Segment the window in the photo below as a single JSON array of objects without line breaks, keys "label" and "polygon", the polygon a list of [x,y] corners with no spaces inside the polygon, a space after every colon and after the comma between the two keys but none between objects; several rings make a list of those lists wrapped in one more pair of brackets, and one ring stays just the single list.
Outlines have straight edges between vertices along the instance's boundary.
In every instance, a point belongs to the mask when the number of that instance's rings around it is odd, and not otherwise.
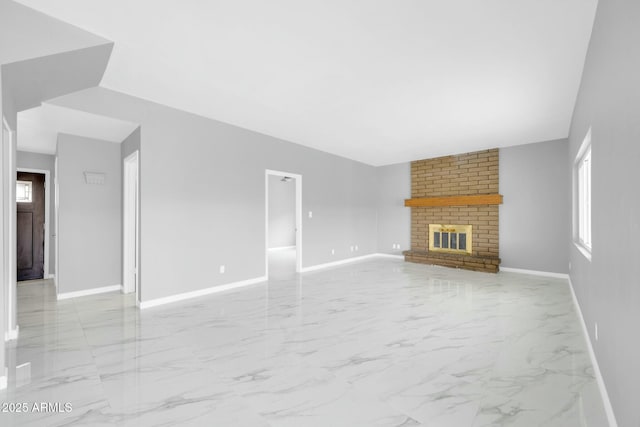
[{"label": "window", "polygon": [[433,224],[429,224],[429,251],[435,251],[452,253],[471,254],[471,243],[472,225],[455,225]]},{"label": "window", "polygon": [[32,182],[28,181],[16,181],[16,203],[32,203]]},{"label": "window", "polygon": [[577,244],[590,253],[592,247],[591,230],[591,167],[592,163],[591,156],[591,128],[585,138],[577,158],[575,170],[576,170],[577,192]]}]

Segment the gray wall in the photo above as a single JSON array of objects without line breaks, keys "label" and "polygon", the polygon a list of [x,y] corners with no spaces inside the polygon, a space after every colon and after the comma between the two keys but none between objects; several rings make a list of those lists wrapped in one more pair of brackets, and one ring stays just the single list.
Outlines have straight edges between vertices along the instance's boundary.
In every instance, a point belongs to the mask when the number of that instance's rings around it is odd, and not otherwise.
[{"label": "gray wall", "polygon": [[[404,206],[404,200],[411,197],[411,183],[410,162],[380,167],[376,168],[377,198],[377,249],[379,253],[401,254],[403,250],[410,250],[410,230],[411,212],[410,208]],[[401,249],[394,249],[393,244],[399,244]]]},{"label": "gray wall", "polygon": [[295,188],[296,184],[295,179],[287,182],[282,181],[282,177],[273,175],[269,175],[269,202],[268,206],[269,228],[269,240],[268,247],[273,248],[295,246],[296,242],[295,237],[296,220],[295,209]]},{"label": "gray wall", "polygon": [[45,170],[50,171],[49,180],[46,184],[49,189],[50,194],[49,203],[49,214],[47,220],[49,231],[49,271],[44,274],[55,274],[55,240],[56,236],[55,225],[55,211],[54,207],[55,193],[55,187],[53,184],[55,181],[55,156],[46,154],[36,153],[17,151],[17,160],[16,162],[17,168],[23,168]]},{"label": "gray wall", "polygon": [[[127,120],[141,125],[141,268],[143,301],[264,276],[265,266],[265,169],[273,169],[302,175],[303,235],[302,250],[303,268],[376,252],[376,168],[367,165],[129,96],[102,88],[93,88],[53,100],[56,104]],[[218,265],[226,265],[226,274],[218,273]]]},{"label": "gray wall", "polygon": [[565,246],[560,243],[566,241],[570,235],[570,208],[569,183],[570,175],[567,170],[568,148],[567,140],[552,141],[509,147],[500,149],[500,192],[504,197],[504,204],[500,206],[500,227],[499,225],[501,267],[514,268],[559,273],[568,273],[568,253]]},{"label": "gray wall", "polygon": [[[118,144],[62,134],[58,138],[57,152],[58,164],[59,206],[59,252],[58,293],[65,293],[121,284],[122,242],[121,238],[122,222],[121,212],[122,192],[121,146]],[[106,181],[104,185],[95,185],[85,184],[84,171],[106,173]]]},{"label": "gray wall", "polygon": [[[609,0],[599,3],[581,85],[570,130],[568,169],[572,168],[580,146],[590,126],[592,131],[592,261],[587,260],[569,240],[571,279],[581,306],[613,407],[620,426],[640,426],[640,407],[637,403],[640,395],[640,365],[638,361],[640,346],[638,327],[640,320],[640,197],[637,172],[640,161],[640,54],[640,1]],[[598,322],[599,340],[595,341],[594,326]]]}]

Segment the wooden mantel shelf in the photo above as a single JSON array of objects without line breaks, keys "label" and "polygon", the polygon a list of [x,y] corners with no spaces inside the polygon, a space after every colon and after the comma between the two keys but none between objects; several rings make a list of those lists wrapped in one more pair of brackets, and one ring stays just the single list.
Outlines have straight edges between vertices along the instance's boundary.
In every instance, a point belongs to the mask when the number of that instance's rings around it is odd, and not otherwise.
[{"label": "wooden mantel shelf", "polygon": [[409,199],[405,199],[405,207],[430,207],[453,206],[489,205],[497,205],[503,203],[503,196],[499,194],[482,194],[480,195],[452,196],[442,197],[413,198]]}]

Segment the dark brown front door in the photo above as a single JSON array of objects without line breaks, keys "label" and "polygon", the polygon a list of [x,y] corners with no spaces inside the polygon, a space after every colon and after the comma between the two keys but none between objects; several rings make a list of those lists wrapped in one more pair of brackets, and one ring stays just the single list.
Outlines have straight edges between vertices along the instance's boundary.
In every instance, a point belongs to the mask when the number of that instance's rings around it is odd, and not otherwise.
[{"label": "dark brown front door", "polygon": [[17,172],[17,181],[31,182],[31,202],[17,202],[17,281],[37,279],[42,279],[44,275],[44,243],[45,203],[45,178],[44,174]]}]

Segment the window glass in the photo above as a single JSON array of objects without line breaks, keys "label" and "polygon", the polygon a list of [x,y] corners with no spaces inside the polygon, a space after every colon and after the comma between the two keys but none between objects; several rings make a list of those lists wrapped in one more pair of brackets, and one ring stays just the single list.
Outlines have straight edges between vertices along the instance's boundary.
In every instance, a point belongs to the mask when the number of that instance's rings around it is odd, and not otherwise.
[{"label": "window glass", "polygon": [[466,233],[459,233],[458,236],[458,248],[461,250],[466,250]]},{"label": "window glass", "polygon": [[433,243],[435,248],[440,248],[440,232],[434,232],[434,241]]},{"label": "window glass", "polygon": [[16,181],[16,203],[32,203],[32,182],[28,181]]}]

